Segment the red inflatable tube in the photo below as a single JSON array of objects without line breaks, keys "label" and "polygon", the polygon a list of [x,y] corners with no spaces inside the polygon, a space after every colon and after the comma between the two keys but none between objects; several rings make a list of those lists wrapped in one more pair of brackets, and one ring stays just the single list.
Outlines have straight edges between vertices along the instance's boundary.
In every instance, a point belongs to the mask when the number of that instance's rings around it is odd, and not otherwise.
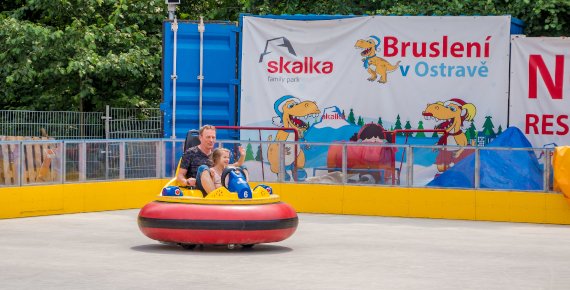
[{"label": "red inflatable tube", "polygon": [[[391,180],[393,185],[396,182],[394,178],[395,174],[395,155],[397,148],[393,147],[351,146],[348,142],[347,151],[347,168],[350,174],[352,169],[367,169],[371,170],[368,172],[361,170],[353,173],[369,173],[373,175],[376,180],[381,180],[383,184],[387,180]],[[342,168],[342,145],[335,144],[330,146],[327,156],[327,168]],[[381,178],[380,170],[383,170],[383,181]]]},{"label": "red inflatable tube", "polygon": [[275,242],[281,241],[291,236],[296,230],[298,223],[298,218],[294,209],[285,203],[280,202],[268,204],[238,205],[197,204],[185,203],[175,203],[155,201],[143,207],[139,213],[138,222],[139,227],[146,236],[152,239],[164,242],[169,242],[185,244],[242,244],[246,245]]}]

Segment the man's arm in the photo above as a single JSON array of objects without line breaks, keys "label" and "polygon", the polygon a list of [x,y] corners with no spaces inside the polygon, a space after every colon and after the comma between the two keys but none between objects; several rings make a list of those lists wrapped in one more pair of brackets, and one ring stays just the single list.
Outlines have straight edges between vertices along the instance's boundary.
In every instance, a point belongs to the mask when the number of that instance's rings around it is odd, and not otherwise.
[{"label": "man's arm", "polygon": [[178,182],[183,186],[195,186],[196,184],[196,179],[194,178],[186,178],[187,169],[179,168],[178,174],[177,177]]},{"label": "man's arm", "polygon": [[176,176],[178,183],[182,186],[196,186],[196,179],[191,177],[192,178],[186,178],[187,173],[191,163],[191,153],[189,149],[183,153],[183,154],[179,164],[178,175]]}]

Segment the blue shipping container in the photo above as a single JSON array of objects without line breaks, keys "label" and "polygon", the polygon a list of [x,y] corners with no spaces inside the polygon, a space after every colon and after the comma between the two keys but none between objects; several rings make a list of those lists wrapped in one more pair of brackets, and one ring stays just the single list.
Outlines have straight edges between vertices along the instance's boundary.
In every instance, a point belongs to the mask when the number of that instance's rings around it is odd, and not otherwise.
[{"label": "blue shipping container", "polygon": [[[197,22],[178,21],[176,68],[176,100],[175,137],[181,139],[185,138],[188,130],[200,128],[200,110],[202,114],[202,125],[235,126],[238,121],[237,109],[238,105],[237,46],[237,25],[227,22],[211,24],[206,23],[203,38],[203,72],[202,105],[200,109],[200,34]],[[173,131],[173,95],[174,33],[171,21],[164,21],[163,26],[163,99],[161,108],[164,113],[164,138],[171,138]],[[232,132],[223,130],[218,133],[218,139],[231,139],[236,137],[228,135]]]}]

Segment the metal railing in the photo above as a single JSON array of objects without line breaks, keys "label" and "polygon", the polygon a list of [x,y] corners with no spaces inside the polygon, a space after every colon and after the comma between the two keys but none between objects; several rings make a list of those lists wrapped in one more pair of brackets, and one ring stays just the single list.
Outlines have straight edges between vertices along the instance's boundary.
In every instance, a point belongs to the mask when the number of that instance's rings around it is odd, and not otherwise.
[{"label": "metal railing", "polygon": [[[279,182],[341,184],[376,186],[417,187],[532,191],[549,192],[552,187],[551,148],[515,148],[463,147],[467,157],[455,163],[445,164],[439,156],[444,153],[456,154],[461,147],[447,146],[428,146],[346,142],[336,143],[281,142],[220,140],[216,145],[230,149],[233,159],[237,158],[238,146],[246,148],[246,165],[248,169],[250,180],[254,182]],[[22,140],[0,141],[0,186],[24,186],[31,185],[139,179],[169,178],[174,176],[182,150],[184,140],[158,139],[115,139],[111,140]],[[268,150],[270,144],[278,144],[273,150]],[[296,149],[300,153],[298,158],[294,158]],[[440,180],[452,181],[446,183]]]},{"label": "metal railing", "polygon": [[106,115],[102,119],[109,120],[107,125],[105,126],[106,130],[105,138],[109,139],[132,138],[162,138],[162,114],[159,108],[130,109],[122,108],[109,108],[107,105]]},{"label": "metal railing", "polygon": [[0,110],[0,136],[47,137],[60,140],[67,139],[100,139],[137,138],[162,138],[162,114],[159,108],[114,108],[107,106],[105,112],[87,112],[57,111],[53,112],[43,111],[13,110]]},{"label": "metal railing", "polygon": [[82,139],[93,138],[103,138],[104,134],[104,127],[102,121],[103,113],[99,112],[81,112],[59,111],[47,112],[49,111],[5,110],[0,110],[0,136],[26,136],[30,137],[37,136],[48,136],[57,139],[63,139],[78,138]]}]

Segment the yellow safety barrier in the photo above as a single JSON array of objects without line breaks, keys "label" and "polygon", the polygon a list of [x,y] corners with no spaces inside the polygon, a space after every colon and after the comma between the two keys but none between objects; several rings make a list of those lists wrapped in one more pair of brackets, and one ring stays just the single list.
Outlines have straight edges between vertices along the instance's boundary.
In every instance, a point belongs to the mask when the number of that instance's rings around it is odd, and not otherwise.
[{"label": "yellow safety barrier", "polygon": [[[562,194],[554,193],[534,192],[411,188],[341,185],[270,183],[273,191],[279,195],[282,201],[291,205],[299,213],[317,213],[432,218],[491,221],[521,222],[555,224],[570,224],[570,209]],[[83,212],[140,208],[147,203],[156,199],[167,180],[163,179],[86,183],[0,188],[0,218],[7,218]],[[266,193],[254,193],[264,197]],[[257,184],[251,182],[252,189]]]}]

